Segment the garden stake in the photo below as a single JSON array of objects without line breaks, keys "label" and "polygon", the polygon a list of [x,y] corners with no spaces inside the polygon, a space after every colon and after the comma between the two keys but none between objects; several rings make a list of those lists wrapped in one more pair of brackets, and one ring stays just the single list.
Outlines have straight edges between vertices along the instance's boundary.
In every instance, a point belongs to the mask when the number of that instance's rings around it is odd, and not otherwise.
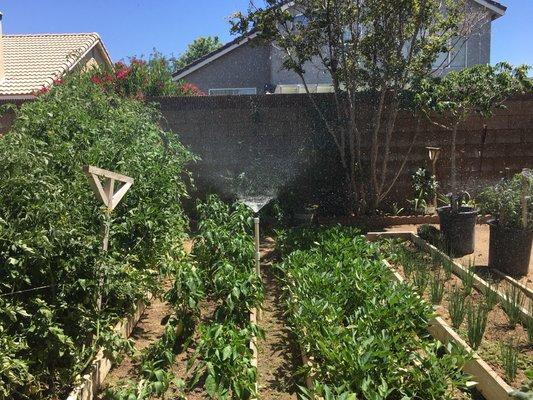
[{"label": "garden stake", "polygon": [[[134,183],[134,179],[117,173],[92,166],[85,166],[83,169],[88,178],[92,188],[97,198],[102,201],[106,208],[104,212],[103,241],[102,239],[102,251],[107,252],[108,250],[111,221],[111,214],[114,209],[119,203]],[[99,281],[97,305],[98,309],[101,309],[102,298],[101,291],[103,284],[103,267],[99,273]],[[115,182],[122,183],[122,186],[115,192]],[[102,185],[100,178],[104,178],[104,185]]]},{"label": "garden stake", "polygon": [[[255,236],[255,264],[256,272],[258,277],[261,278],[260,261],[260,220],[259,216],[254,218]],[[257,318],[260,319],[261,317],[261,311],[258,307],[257,314]]]}]

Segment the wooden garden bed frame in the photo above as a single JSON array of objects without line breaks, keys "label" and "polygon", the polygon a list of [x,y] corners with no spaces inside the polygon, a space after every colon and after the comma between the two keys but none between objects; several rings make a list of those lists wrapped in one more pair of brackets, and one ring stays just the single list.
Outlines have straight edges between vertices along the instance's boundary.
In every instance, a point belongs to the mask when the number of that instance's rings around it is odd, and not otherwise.
[{"label": "wooden garden bed frame", "polygon": [[[81,382],[71,391],[66,400],[93,400],[110,371],[112,367],[111,361],[104,356],[103,349],[99,349],[91,364],[82,374]],[[124,318],[116,325],[114,329],[121,337],[125,339],[129,338],[137,324],[143,315],[146,308],[146,302],[142,300],[137,303],[134,313]],[[151,300],[152,296],[149,296],[147,300]]]},{"label": "wooden garden bed frame", "polygon": [[[514,389],[503,380],[441,317],[437,317],[430,321],[428,328],[429,333],[435,338],[445,344],[452,342],[463,348],[466,352],[472,356],[472,360],[465,365],[464,371],[474,377],[477,383],[476,387],[486,400],[511,400]],[[456,262],[444,253],[415,234],[411,232],[373,232],[366,235],[367,240],[372,242],[381,239],[398,239],[410,241],[417,246],[420,250],[446,258],[452,262],[453,273],[461,279],[468,273],[467,268]],[[505,296],[498,290],[491,289],[489,283],[474,274],[474,286],[481,292],[493,291],[497,294],[499,301],[506,301]],[[524,291],[529,289],[515,281],[515,280],[504,275],[506,281],[516,286]],[[394,279],[400,282],[405,280],[392,267],[386,260],[386,264],[393,272]],[[521,308],[521,319],[523,322],[533,317],[529,315],[527,309]]]}]

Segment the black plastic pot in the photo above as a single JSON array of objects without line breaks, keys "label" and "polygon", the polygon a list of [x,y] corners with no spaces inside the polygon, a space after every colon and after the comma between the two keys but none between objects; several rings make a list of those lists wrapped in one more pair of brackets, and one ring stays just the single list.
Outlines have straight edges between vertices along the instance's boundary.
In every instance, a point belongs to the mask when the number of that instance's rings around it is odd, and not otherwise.
[{"label": "black plastic pot", "polygon": [[506,274],[516,276],[523,276],[528,274],[533,236],[533,229],[528,229],[510,228],[500,226],[496,220],[493,220],[488,223],[490,227],[489,267],[496,269]]},{"label": "black plastic pot", "polygon": [[451,206],[445,206],[437,209],[440,221],[440,228],[443,236],[445,248],[448,253],[454,257],[461,257],[474,252],[475,238],[475,228],[478,212],[475,208],[463,206],[459,208],[458,212],[452,212]]}]

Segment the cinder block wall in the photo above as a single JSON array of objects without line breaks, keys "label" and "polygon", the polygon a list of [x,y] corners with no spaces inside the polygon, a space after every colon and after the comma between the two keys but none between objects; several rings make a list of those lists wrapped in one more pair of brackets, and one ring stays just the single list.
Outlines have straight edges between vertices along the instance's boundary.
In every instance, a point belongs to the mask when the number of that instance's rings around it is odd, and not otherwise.
[{"label": "cinder block wall", "polygon": [[[343,184],[341,166],[336,162],[333,144],[306,95],[267,95],[263,96],[247,96],[155,98],[164,116],[164,126],[178,134],[185,145],[202,158],[195,168],[202,182],[223,189],[226,176],[244,171],[257,171],[263,181],[268,181],[270,175],[283,176],[284,183],[295,185],[294,190],[312,192],[331,192]],[[526,167],[533,167],[533,94],[514,98],[507,102],[505,109],[497,110],[492,118],[485,120],[477,116],[472,117],[459,128],[457,150],[459,170],[458,177],[463,188],[474,192],[507,174],[515,173]],[[442,151],[438,166],[438,177],[443,191],[448,190],[450,171],[450,132],[426,122],[421,125],[420,132],[409,155],[405,168],[387,202],[404,202],[406,197],[412,197],[411,176],[418,167],[429,167],[426,146],[442,147]],[[411,115],[401,114],[398,120],[391,146],[392,152],[389,170],[392,174],[397,171],[409,149],[416,127],[416,121]],[[327,112],[331,110],[332,94],[316,94],[315,98]],[[318,167],[308,170],[313,165]]]}]

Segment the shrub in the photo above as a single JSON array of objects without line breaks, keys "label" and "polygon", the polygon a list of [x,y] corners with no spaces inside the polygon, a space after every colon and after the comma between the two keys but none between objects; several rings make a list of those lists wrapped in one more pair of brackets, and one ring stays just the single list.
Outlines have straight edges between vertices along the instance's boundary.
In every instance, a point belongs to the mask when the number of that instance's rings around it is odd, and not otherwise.
[{"label": "shrub", "polygon": [[172,76],[173,68],[172,61],[166,58],[160,53],[154,50],[147,60],[140,59],[134,57],[130,59],[128,65],[121,61],[116,63],[113,70],[100,70],[94,71],[91,77],[91,82],[100,86],[110,93],[115,93],[125,97],[133,97],[138,99],[142,99],[148,96],[200,96],[204,95],[195,85],[183,82],[175,82]]},{"label": "shrub", "polygon": [[521,199],[524,188],[526,193],[527,205],[529,211],[526,223],[526,228],[533,229],[533,179],[531,169],[524,173],[515,175],[512,179],[504,179],[496,185],[488,188],[480,195],[478,201],[482,212],[490,214],[498,220],[498,224],[505,228],[523,228]]},{"label": "shrub", "polygon": [[[9,134],[0,140],[0,258],[0,290],[3,294],[21,292],[5,297],[5,305],[0,312],[0,336],[11,338],[22,344],[14,354],[16,359],[27,362],[28,369],[19,369],[34,377],[23,384],[33,400],[62,395],[79,369],[93,353],[98,326],[111,326],[117,316],[132,309],[137,300],[143,297],[146,290],[154,287],[161,256],[183,237],[186,221],[179,200],[186,195],[185,164],[192,160],[191,154],[180,144],[176,135],[164,131],[158,126],[159,113],[145,104],[110,93],[91,83],[88,75],[75,75],[33,102],[23,105]],[[81,168],[88,163],[125,174],[135,179],[135,184],[113,213],[109,253],[101,255],[102,206],[95,198]],[[95,306],[98,268],[103,265],[106,269],[102,312],[98,312]],[[13,399],[25,398],[14,384],[5,389]]]}]

